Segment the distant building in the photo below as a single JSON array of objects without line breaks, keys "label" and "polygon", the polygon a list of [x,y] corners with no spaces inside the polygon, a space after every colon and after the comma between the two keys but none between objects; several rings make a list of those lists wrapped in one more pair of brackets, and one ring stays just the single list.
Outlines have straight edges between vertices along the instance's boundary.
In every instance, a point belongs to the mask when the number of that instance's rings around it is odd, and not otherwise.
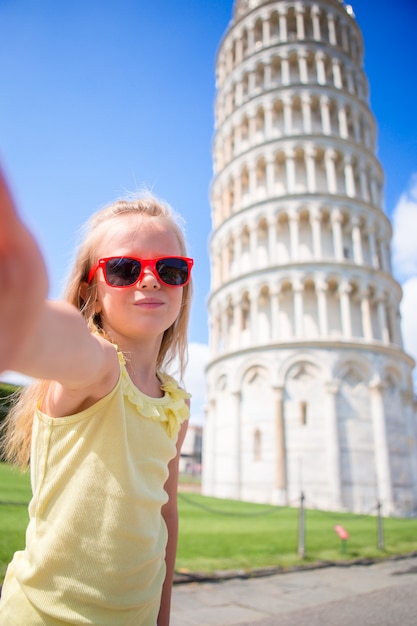
[{"label": "distant building", "polygon": [[202,426],[190,424],[188,427],[187,433],[181,450],[180,467],[180,473],[184,473],[196,476],[201,474],[202,452],[202,438],[203,430]]},{"label": "distant building", "polygon": [[236,0],[232,19],[219,48],[217,63],[217,91],[213,156],[211,264],[212,282],[209,302],[211,358],[207,368],[208,404],[204,439],[203,494],[261,502],[295,504],[304,491],[307,506],[371,514],[380,500],[384,514],[408,515],[417,513],[417,426],[411,374],[415,362],[403,351],[399,310],[402,289],[392,276],[390,261],[391,225],[383,210],[383,172],[376,156],[376,124],[369,107],[369,86],[363,68],[363,40],[351,6],[339,0]]}]

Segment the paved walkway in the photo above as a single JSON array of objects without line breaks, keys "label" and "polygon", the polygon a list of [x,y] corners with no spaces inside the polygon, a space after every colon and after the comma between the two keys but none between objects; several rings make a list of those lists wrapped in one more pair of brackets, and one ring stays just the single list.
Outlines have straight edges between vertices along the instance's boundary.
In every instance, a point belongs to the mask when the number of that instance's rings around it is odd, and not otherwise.
[{"label": "paved walkway", "polygon": [[417,626],[417,556],[365,565],[336,566],[241,580],[236,579],[219,582],[178,584],[174,586],[171,626],[353,626]]}]

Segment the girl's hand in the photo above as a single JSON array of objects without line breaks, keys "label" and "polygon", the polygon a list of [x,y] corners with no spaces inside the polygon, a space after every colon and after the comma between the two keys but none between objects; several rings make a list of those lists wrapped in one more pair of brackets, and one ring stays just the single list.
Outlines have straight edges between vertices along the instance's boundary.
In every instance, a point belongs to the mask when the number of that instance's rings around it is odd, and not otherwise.
[{"label": "girl's hand", "polygon": [[38,316],[46,298],[48,289],[47,275],[43,259],[37,244],[29,231],[20,220],[15,210],[13,203],[2,174],[0,173],[0,372],[9,367],[20,351],[24,350],[25,344],[38,320]]}]

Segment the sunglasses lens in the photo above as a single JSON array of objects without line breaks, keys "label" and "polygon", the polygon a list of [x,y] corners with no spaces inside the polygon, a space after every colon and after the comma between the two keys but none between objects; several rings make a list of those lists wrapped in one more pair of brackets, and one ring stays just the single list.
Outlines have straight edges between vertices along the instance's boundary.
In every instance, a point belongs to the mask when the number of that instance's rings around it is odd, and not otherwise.
[{"label": "sunglasses lens", "polygon": [[123,257],[121,258],[110,259],[105,266],[106,279],[109,284],[113,286],[128,286],[133,284],[138,280],[141,270],[141,263],[137,260]]},{"label": "sunglasses lens", "polygon": [[167,285],[176,286],[180,286],[187,283],[189,276],[189,270],[187,262],[183,259],[179,258],[167,258],[163,259],[159,259],[156,263],[156,270],[161,281]]}]

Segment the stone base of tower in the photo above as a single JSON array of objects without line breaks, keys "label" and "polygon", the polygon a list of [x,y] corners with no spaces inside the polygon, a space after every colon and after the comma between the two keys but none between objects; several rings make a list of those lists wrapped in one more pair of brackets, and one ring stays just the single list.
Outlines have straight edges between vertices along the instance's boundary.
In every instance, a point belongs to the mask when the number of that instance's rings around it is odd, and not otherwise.
[{"label": "stone base of tower", "polygon": [[280,505],[297,506],[303,492],[306,507],[369,514],[375,513],[380,502],[384,515],[410,516],[417,514],[417,423],[410,376],[412,361],[403,352],[382,347],[369,350],[369,346],[346,347],[340,343],[317,348],[271,347],[266,350],[250,350],[221,358],[208,366],[209,401],[204,438],[202,493],[206,495]]}]

